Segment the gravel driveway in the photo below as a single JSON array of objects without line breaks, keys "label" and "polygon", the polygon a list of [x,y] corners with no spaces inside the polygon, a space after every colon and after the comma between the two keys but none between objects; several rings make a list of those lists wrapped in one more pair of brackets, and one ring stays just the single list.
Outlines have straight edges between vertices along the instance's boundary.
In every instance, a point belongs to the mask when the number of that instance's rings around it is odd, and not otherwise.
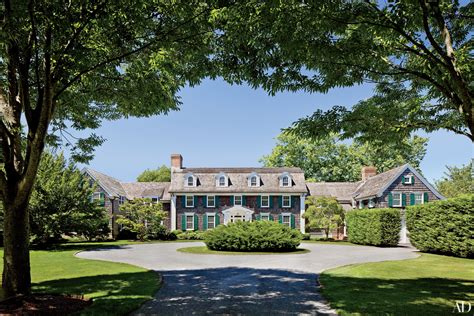
[{"label": "gravel driveway", "polygon": [[127,263],[162,272],[164,284],[153,300],[146,303],[138,310],[137,314],[179,315],[200,314],[269,314],[334,314],[323,301],[318,291],[317,278],[319,273],[327,269],[348,264],[414,258],[418,256],[411,248],[382,248],[358,246],[330,245],[310,243],[303,243],[301,247],[312,251],[304,254],[265,255],[205,255],[176,252],[177,248],[205,245],[201,243],[156,243],[122,246],[79,252],[76,256],[83,258]]}]

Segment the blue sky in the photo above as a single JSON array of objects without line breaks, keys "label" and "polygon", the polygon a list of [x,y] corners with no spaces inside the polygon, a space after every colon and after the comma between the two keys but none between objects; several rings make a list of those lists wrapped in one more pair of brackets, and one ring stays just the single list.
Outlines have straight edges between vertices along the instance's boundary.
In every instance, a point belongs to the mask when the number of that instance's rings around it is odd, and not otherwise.
[{"label": "blue sky", "polygon": [[[214,81],[206,80],[201,85],[191,88],[184,88],[180,93],[183,103],[180,110],[167,115],[148,118],[135,118],[106,122],[95,132],[108,140],[95,151],[95,158],[89,163],[90,167],[125,181],[134,181],[137,175],[147,168],[155,168],[163,164],[170,165],[170,153],[181,153],[184,158],[184,165],[190,167],[235,167],[260,166],[259,160],[261,156],[270,153],[275,143],[275,137],[279,134],[281,129],[288,126],[299,118],[311,114],[316,108],[327,109],[334,105],[342,105],[349,106],[364,98],[371,97],[372,87],[367,85],[332,90],[326,94],[310,94],[302,92],[295,93],[287,92],[271,96],[261,89],[255,90],[247,86],[231,86],[220,80]],[[467,163],[473,156],[473,147],[470,141],[465,137],[446,132],[437,132],[429,135],[430,139],[425,157],[421,165],[422,171],[430,181],[442,177],[446,165],[459,165]]]}]

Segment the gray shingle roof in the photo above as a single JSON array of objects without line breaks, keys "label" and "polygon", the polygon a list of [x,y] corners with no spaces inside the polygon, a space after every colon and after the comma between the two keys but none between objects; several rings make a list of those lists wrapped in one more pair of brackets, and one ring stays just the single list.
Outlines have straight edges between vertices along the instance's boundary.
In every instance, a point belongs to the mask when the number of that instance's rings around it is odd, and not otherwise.
[{"label": "gray shingle roof", "polygon": [[[169,192],[174,193],[271,193],[275,192],[282,193],[307,193],[304,174],[300,168],[185,168],[178,170],[174,170],[172,176],[171,184]],[[287,171],[292,178],[293,185],[290,187],[280,187],[279,175]],[[229,187],[216,187],[216,176],[220,173],[225,173],[229,179]],[[249,187],[247,178],[253,172],[257,173],[261,179],[261,185],[258,187]],[[198,186],[192,187],[185,186],[185,176],[191,173],[198,178]]]},{"label": "gray shingle roof", "polygon": [[156,196],[165,201],[165,194],[171,182],[134,182],[132,183],[121,183],[126,193],[127,199],[132,199],[136,198]]},{"label": "gray shingle roof", "polygon": [[312,183],[308,182],[306,185],[311,196],[330,196],[335,197],[338,201],[343,202],[352,202],[352,196],[357,188],[361,184],[360,180],[359,182],[320,182]]},{"label": "gray shingle roof", "polygon": [[406,164],[376,175],[368,179],[355,191],[353,195],[356,199],[360,199],[377,196],[382,188],[383,188],[390,184],[398,174],[410,166]]},{"label": "gray shingle roof", "polygon": [[92,169],[88,168],[83,168],[83,172],[88,174],[90,176],[107,192],[109,196],[116,197],[121,196],[125,196],[126,194],[119,180]]}]

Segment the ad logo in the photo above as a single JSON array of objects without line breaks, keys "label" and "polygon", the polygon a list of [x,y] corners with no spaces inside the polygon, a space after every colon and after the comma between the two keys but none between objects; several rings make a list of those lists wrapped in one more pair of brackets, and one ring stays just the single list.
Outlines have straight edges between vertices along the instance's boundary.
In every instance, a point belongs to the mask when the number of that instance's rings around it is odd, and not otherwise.
[{"label": "ad logo", "polygon": [[471,311],[472,307],[471,303],[470,302],[462,301],[457,301],[455,302],[455,306],[453,309],[453,313],[468,313]]}]

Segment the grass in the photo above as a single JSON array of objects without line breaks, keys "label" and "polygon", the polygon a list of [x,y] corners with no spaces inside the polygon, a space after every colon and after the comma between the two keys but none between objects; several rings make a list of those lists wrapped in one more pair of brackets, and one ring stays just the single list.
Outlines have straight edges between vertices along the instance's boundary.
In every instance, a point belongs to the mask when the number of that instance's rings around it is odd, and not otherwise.
[{"label": "grass", "polygon": [[420,258],[406,260],[359,264],[341,267],[325,271],[320,276],[323,296],[329,301],[330,305],[343,315],[354,314],[436,315],[451,314],[457,301],[462,300],[474,303],[474,260],[429,254],[422,254]]},{"label": "grass", "polygon": [[211,250],[206,247],[208,246],[198,246],[196,247],[186,247],[177,249],[177,251],[186,253],[199,254],[203,254],[226,255],[273,255],[296,254],[302,254],[310,252],[309,250],[305,249],[301,249],[299,248],[293,251],[277,252],[269,252],[271,251],[263,252],[257,252],[235,251],[221,251]]},{"label": "grass", "polygon": [[[71,294],[83,294],[87,297],[93,299],[93,304],[82,312],[83,315],[122,315],[133,311],[146,301],[151,299],[160,286],[159,275],[155,272],[127,264],[81,259],[74,256],[76,252],[90,248],[109,246],[116,247],[131,243],[126,241],[119,241],[115,242],[95,243],[70,243],[60,245],[50,250],[34,250],[30,251],[31,261],[31,271],[33,286],[33,292]],[[4,250],[0,250],[1,258]]]}]

